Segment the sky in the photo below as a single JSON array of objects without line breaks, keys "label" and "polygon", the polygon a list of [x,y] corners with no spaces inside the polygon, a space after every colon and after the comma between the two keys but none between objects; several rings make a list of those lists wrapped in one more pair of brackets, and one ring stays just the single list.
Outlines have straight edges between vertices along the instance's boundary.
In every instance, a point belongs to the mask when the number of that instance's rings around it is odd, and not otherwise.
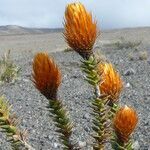
[{"label": "sky", "polygon": [[[78,0],[22,0],[0,0],[0,26],[3,25],[17,25],[26,27],[51,28],[58,28],[63,27],[62,24],[63,21],[65,8],[68,3],[76,2]],[[103,29],[123,28],[130,27],[150,26],[150,0],[80,0],[85,6],[89,12],[90,10],[97,21],[99,26]]]}]

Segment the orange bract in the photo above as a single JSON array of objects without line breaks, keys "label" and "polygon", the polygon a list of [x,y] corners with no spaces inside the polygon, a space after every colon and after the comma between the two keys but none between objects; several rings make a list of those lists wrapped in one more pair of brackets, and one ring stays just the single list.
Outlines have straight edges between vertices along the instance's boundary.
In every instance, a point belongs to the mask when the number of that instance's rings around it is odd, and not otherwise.
[{"label": "orange bract", "polygon": [[49,57],[47,53],[37,53],[34,58],[33,65],[33,72],[32,77],[33,75],[33,81],[35,84],[35,86],[46,98],[51,99],[56,99],[58,86],[60,85],[61,81],[61,74],[57,66],[54,62],[52,58]]},{"label": "orange bract", "polygon": [[65,14],[65,18],[64,29],[65,27],[64,35],[68,45],[81,55],[83,58],[88,59],[91,53],[92,53],[92,49],[96,39],[97,35],[97,25],[96,21],[93,21],[91,13],[87,12],[83,4],[79,3],[73,3],[69,4],[66,8]]},{"label": "orange bract", "polygon": [[136,125],[138,121],[138,118],[136,113],[135,110],[134,110],[131,108],[126,106],[122,108],[116,113],[116,115],[114,119],[114,127],[116,134],[118,138],[119,141],[120,139],[120,142],[127,142],[131,133],[132,133],[135,128]]},{"label": "orange bract", "polygon": [[98,71],[100,72],[101,76],[101,78],[100,76],[102,82],[101,82],[99,86],[101,94],[103,94],[108,95],[110,100],[113,102],[117,101],[121,92],[123,85],[122,81],[119,74],[116,71],[113,67],[111,63],[102,63],[98,65]]}]

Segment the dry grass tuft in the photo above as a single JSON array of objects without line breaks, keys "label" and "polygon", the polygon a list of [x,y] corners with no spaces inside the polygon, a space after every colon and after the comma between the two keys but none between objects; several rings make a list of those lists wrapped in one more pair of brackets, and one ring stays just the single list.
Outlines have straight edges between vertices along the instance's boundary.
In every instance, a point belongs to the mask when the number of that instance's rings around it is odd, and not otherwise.
[{"label": "dry grass tuft", "polygon": [[148,55],[147,51],[142,51],[140,52],[139,53],[139,60],[147,60],[148,59]]},{"label": "dry grass tuft", "polygon": [[64,49],[64,52],[69,52],[73,51],[73,49],[69,47],[68,47]]}]

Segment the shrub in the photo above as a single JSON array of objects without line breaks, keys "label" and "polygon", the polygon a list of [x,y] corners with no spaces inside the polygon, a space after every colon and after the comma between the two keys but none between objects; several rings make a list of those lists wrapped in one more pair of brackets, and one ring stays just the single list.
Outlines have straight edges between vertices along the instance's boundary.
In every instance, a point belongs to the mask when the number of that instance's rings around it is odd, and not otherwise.
[{"label": "shrub", "polygon": [[114,44],[117,48],[118,49],[123,49],[123,48],[127,49],[131,48],[129,49],[135,49],[143,42],[141,41],[129,41],[122,37],[121,37],[119,41],[115,42]]},{"label": "shrub", "polygon": [[6,52],[2,58],[1,57],[0,64],[0,82],[12,82],[16,80],[18,76],[20,69],[20,68],[16,66],[13,62],[10,57],[10,49],[7,53]]}]

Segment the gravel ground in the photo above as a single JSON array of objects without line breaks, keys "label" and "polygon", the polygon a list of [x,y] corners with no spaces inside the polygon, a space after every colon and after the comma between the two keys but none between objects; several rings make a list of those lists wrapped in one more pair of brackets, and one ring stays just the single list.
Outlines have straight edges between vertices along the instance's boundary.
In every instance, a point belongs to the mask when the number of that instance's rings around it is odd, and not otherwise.
[{"label": "gravel ground", "polygon": [[[0,94],[6,95],[6,97],[13,106],[13,112],[16,112],[17,116],[21,119],[21,123],[20,127],[23,129],[28,129],[29,135],[29,143],[37,150],[58,150],[62,148],[58,141],[58,135],[54,132],[55,128],[49,114],[46,110],[46,106],[48,102],[34,87],[30,79],[31,79],[32,60],[35,52],[29,51],[20,51],[11,54],[14,61],[17,65],[21,67],[21,72],[18,80],[14,83],[5,84],[0,86]],[[136,109],[139,117],[139,122],[135,132],[133,136],[135,143],[136,149],[145,150],[150,150],[150,60],[149,56],[146,60],[140,60],[138,57],[139,51],[142,51],[142,48],[137,49],[139,50],[127,49],[118,50],[110,47],[106,48],[97,42],[96,46],[96,50],[102,49],[100,50],[106,57],[109,60],[115,65],[117,69],[120,73],[124,82],[124,89],[120,98],[121,105],[126,104]],[[75,127],[72,138],[75,140],[76,139],[79,144],[83,146],[82,150],[91,150],[90,142],[91,125],[90,106],[89,108],[90,101],[92,97],[93,90],[84,80],[83,74],[80,69],[80,56],[74,52],[57,52],[55,53],[50,53],[55,59],[61,69],[63,78],[62,83],[59,89],[59,95],[60,99],[64,101],[70,113],[70,115],[74,123]],[[11,150],[9,143],[6,142],[6,138],[4,134],[0,133],[0,150]],[[132,52],[134,59],[131,61],[129,58],[129,53]],[[146,46],[150,49],[149,45]]]}]

